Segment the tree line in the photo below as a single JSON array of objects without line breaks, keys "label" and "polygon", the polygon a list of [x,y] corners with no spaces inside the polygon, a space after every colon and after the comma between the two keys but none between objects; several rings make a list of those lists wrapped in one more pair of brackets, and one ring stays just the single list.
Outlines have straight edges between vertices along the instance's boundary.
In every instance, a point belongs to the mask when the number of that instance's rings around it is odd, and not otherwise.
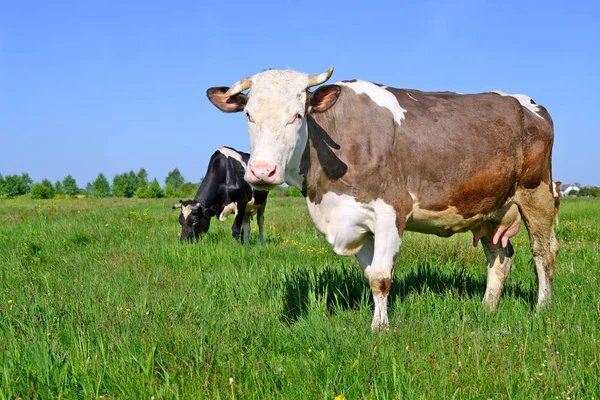
[{"label": "tree line", "polygon": [[44,179],[40,182],[34,183],[30,176],[26,173],[4,176],[0,173],[0,198],[11,198],[24,195],[28,195],[36,199],[47,199],[57,197],[73,197],[80,196],[105,197],[113,196],[120,197],[155,198],[170,197],[193,198],[200,183],[186,182],[180,171],[176,168],[169,172],[165,180],[165,186],[161,187],[156,178],[150,181],[146,170],[142,168],[136,173],[131,171],[115,175],[111,184],[104,174],[100,173],[95,180],[86,184],[84,188],[80,188],[74,178],[69,174],[62,181],[58,180],[53,184],[49,179]]}]

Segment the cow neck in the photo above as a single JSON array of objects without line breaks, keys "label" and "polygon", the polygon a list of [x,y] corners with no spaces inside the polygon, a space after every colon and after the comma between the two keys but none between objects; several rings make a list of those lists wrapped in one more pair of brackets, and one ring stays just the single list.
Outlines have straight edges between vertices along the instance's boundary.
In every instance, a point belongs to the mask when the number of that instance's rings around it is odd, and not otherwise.
[{"label": "cow neck", "polygon": [[337,183],[346,173],[349,167],[333,152],[340,149],[340,145],[333,140],[324,127],[327,126],[333,126],[333,116],[327,112],[318,115],[319,122],[311,114],[307,115],[307,125],[308,139],[303,154],[300,165],[300,174],[305,178],[302,187],[304,196],[314,203],[319,203],[323,194],[331,185]]},{"label": "cow neck", "polygon": [[199,203],[203,208],[212,208],[214,205],[219,203],[220,189],[220,180],[218,174],[219,166],[217,160],[218,154],[216,158],[214,155],[211,159],[208,167],[207,174],[201,183],[194,200]]}]

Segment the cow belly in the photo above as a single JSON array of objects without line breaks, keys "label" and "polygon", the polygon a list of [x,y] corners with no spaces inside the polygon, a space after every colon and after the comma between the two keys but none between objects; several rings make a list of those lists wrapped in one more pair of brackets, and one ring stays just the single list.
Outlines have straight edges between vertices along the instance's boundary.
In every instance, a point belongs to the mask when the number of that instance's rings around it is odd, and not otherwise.
[{"label": "cow belly", "polygon": [[339,195],[330,192],[325,194],[319,204],[312,203],[307,197],[308,210],[314,225],[317,230],[323,234],[334,250],[338,254],[347,256],[356,254],[362,247],[368,237],[374,232],[375,218],[375,210],[373,204],[366,204],[357,202],[354,197],[347,195]]},{"label": "cow belly", "polygon": [[459,214],[456,207],[450,206],[446,210],[438,211],[433,211],[425,209],[421,209],[417,202],[413,207],[412,211],[407,221],[406,230],[429,234],[435,234],[439,236],[447,237],[459,232],[463,232],[469,230],[471,226],[476,225],[484,219],[484,215],[477,215],[470,218],[465,218]]},{"label": "cow belly", "polygon": [[445,210],[441,211],[436,211],[426,210],[419,208],[418,204],[414,204],[412,212],[407,221],[406,230],[430,234],[435,234],[439,236],[447,237],[459,232],[473,231],[473,244],[476,246],[481,237],[489,236],[494,244],[500,243],[505,248],[509,238],[517,234],[520,226],[521,219],[518,207],[515,203],[509,201],[502,207],[487,214],[482,214],[467,218],[460,215],[455,207],[449,207]]}]

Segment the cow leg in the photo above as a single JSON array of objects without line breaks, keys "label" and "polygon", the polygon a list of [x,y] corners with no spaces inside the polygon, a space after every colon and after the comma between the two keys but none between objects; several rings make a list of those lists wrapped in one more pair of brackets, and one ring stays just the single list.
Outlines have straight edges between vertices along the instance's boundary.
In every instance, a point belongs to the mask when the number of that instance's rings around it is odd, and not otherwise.
[{"label": "cow leg", "polygon": [[521,215],[528,232],[535,265],[538,283],[538,298],[537,303],[538,307],[542,306],[551,300],[552,284],[554,274],[556,258],[560,247],[555,237],[553,224],[554,220],[554,205],[552,193],[546,185],[542,184],[534,189],[521,189],[517,191],[517,199]]},{"label": "cow leg", "polygon": [[264,233],[263,229],[264,223],[264,214],[266,206],[266,199],[265,202],[261,205],[259,207],[257,211],[257,223],[259,231],[259,236],[261,243],[265,243]]},{"label": "cow leg", "polygon": [[[380,329],[386,330],[389,325],[387,314],[387,293],[384,295],[376,295],[372,285],[371,285],[375,307],[374,314],[371,327],[373,331]],[[372,264],[374,256],[374,240],[373,236],[370,236],[361,249],[356,255],[357,260],[361,268],[366,279],[370,281],[368,272],[367,272]]]},{"label": "cow leg", "polygon": [[374,314],[371,327],[373,331],[378,330],[387,330],[389,325],[387,313],[387,301],[392,281],[395,262],[401,243],[401,239],[394,222],[395,218],[386,217],[380,218],[375,222],[375,227],[376,235],[369,237],[361,249],[356,255],[358,261],[363,271],[365,277],[368,281],[372,290],[375,307]]},{"label": "cow leg", "polygon": [[503,248],[500,243],[494,245],[489,236],[483,236],[481,241],[487,260],[487,285],[483,301],[489,307],[491,311],[496,311],[500,298],[503,292],[505,282],[510,270],[514,256],[514,250],[509,240],[507,246]]},{"label": "cow leg", "polygon": [[243,244],[248,244],[250,239],[250,217],[245,217],[243,222],[242,229],[242,240]]},{"label": "cow leg", "polygon": [[246,203],[240,201],[237,206],[238,212],[235,217],[234,222],[232,228],[232,236],[236,239],[240,239],[240,235],[243,223],[244,223],[245,215]]}]

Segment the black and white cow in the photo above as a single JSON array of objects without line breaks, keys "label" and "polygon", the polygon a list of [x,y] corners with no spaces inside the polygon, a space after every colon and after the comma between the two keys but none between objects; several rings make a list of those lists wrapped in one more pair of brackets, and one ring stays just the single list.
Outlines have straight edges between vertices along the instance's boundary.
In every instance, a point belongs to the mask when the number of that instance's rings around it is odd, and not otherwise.
[{"label": "black and white cow", "polygon": [[209,230],[211,217],[218,216],[219,220],[224,221],[232,213],[236,213],[232,229],[232,234],[235,239],[239,239],[242,232],[242,241],[248,244],[250,233],[250,221],[256,214],[260,240],[264,242],[263,224],[268,192],[254,189],[244,180],[247,165],[250,155],[228,147],[220,147],[211,157],[206,174],[193,200],[185,200],[173,205],[173,209],[181,209],[179,219],[182,229],[180,241],[197,239]]},{"label": "black and white cow", "polygon": [[388,327],[387,299],[403,233],[407,230],[447,237],[459,232],[472,231],[474,246],[481,242],[487,260],[487,287],[483,301],[494,311],[497,307],[515,253],[509,239],[517,234],[522,219],[528,231],[538,280],[538,306],[550,301],[556,258],[559,248],[553,228],[555,206],[552,185],[551,158],[554,135],[552,119],[546,109],[525,95],[510,95],[500,92],[465,94],[398,89],[362,80],[345,81],[323,86],[312,92],[307,89],[329,80],[332,69],[313,76],[293,71],[269,70],[241,80],[231,87],[212,87],[207,92],[210,101],[224,112],[244,112],[247,119],[251,154],[245,178],[255,187],[268,190],[284,182],[303,190],[312,221],[339,255],[355,255],[372,289],[375,307],[372,329]]}]

